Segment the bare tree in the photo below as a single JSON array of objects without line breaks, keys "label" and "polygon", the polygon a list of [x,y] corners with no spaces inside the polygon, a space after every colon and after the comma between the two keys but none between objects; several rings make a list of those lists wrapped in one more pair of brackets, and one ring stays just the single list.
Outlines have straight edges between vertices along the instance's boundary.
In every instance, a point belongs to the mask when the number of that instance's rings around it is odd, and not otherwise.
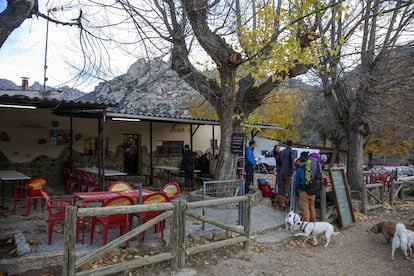
[{"label": "bare tree", "polygon": [[[289,1],[285,4],[280,0],[276,3],[264,1],[258,10],[257,23],[252,23],[256,17],[249,1],[197,1],[189,0],[139,1],[139,5],[134,1],[121,0],[108,5],[100,4],[100,13],[92,13],[87,4],[94,4],[88,0],[81,4],[83,13],[79,20],[82,31],[82,49],[89,60],[90,68],[99,68],[92,58],[112,47],[118,47],[130,54],[133,47],[136,54],[159,55],[169,55],[172,67],[182,78],[207,99],[216,110],[221,122],[221,143],[215,178],[220,179],[235,178],[237,155],[231,151],[231,134],[243,132],[242,122],[261,104],[266,95],[272,91],[275,86],[285,80],[304,73],[313,65],[305,56],[312,52],[311,44],[319,37],[316,28],[319,17],[325,15],[329,8],[320,1]],[[218,78],[209,74],[196,64],[200,62],[211,63],[218,72]],[[252,35],[247,40],[240,31],[241,27],[251,33],[260,30],[260,34]],[[237,76],[242,65],[248,68],[242,76]],[[273,24],[267,25],[266,17],[273,18]],[[278,59],[283,62],[283,66],[276,67]],[[127,36],[120,34],[126,30]]]},{"label": "bare tree", "polygon": [[[86,61],[81,70],[84,74],[95,75],[103,73],[102,66],[110,66],[109,49],[116,48],[130,54],[154,56],[169,55],[172,68],[188,83],[205,97],[216,110],[221,122],[221,143],[215,178],[226,179],[234,177],[237,158],[231,151],[231,134],[243,132],[242,121],[260,105],[267,94],[283,81],[304,73],[316,64],[315,55],[318,45],[325,42],[325,33],[330,32],[331,36],[325,52],[319,52],[324,73],[321,77],[328,108],[335,119],[335,125],[348,135],[348,171],[351,184],[359,186],[361,179],[363,145],[370,134],[370,126],[367,117],[369,99],[377,92],[376,82],[383,76],[384,68],[380,66],[389,55],[389,51],[398,45],[399,39],[412,19],[412,5],[410,1],[383,1],[377,0],[349,1],[354,15],[351,19],[344,15],[344,6],[337,5],[348,1],[296,1],[254,1],[262,5],[254,11],[250,1],[164,0],[129,1],[121,0],[109,4],[85,0],[79,2],[80,13],[75,22],[80,26],[80,48]],[[343,51],[344,42],[349,43],[351,38],[362,43],[356,49],[360,54],[359,78],[350,82],[341,68],[344,63],[342,57],[351,53]],[[210,63],[218,70],[218,78],[208,74],[198,66],[197,62]],[[248,68],[242,76],[236,77],[242,66]],[[361,25],[361,38],[355,37]],[[100,58],[106,53],[107,59]]]},{"label": "bare tree", "polygon": [[[323,57],[322,64],[324,65],[320,75],[322,82],[323,92],[328,106],[338,128],[342,129],[347,138],[348,148],[347,171],[349,182],[354,189],[360,189],[362,185],[363,153],[364,146],[372,131],[374,124],[372,115],[380,106],[385,107],[383,98],[385,87],[389,87],[390,80],[387,76],[390,70],[393,58],[398,48],[412,43],[412,39],[409,35],[413,22],[414,5],[409,1],[392,1],[366,0],[359,3],[352,8],[357,17],[351,19],[342,11],[338,9],[332,9],[333,14],[338,20],[333,24],[329,40],[332,45],[325,45],[333,50],[337,44],[337,51]],[[350,61],[355,61],[354,67],[350,68]],[[352,47],[352,51],[347,51],[345,47]],[[399,83],[404,82],[403,78],[399,79]]]}]

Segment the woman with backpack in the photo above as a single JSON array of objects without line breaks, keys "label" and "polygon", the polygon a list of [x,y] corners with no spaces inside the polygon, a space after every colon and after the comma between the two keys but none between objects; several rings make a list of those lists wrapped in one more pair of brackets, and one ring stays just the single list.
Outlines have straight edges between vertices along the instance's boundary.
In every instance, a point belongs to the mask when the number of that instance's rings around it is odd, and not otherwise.
[{"label": "woman with backpack", "polygon": [[312,194],[308,194],[306,190],[307,182],[305,174],[306,168],[306,163],[307,159],[305,155],[301,155],[295,162],[298,166],[296,170],[295,179],[295,189],[298,195],[299,199],[299,204],[301,212],[302,220],[309,222],[316,222],[315,198],[316,196]]}]

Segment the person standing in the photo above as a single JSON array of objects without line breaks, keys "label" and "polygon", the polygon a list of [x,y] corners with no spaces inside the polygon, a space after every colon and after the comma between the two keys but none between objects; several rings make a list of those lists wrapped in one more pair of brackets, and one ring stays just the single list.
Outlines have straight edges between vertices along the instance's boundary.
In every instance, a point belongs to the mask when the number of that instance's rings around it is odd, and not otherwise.
[{"label": "person standing", "polygon": [[302,219],[303,221],[312,222],[316,222],[315,199],[316,195],[308,194],[306,190],[306,183],[305,170],[306,162],[307,158],[302,154],[297,161],[298,167],[295,174],[295,191],[297,191],[301,213]]},{"label": "person standing", "polygon": [[194,186],[194,177],[195,161],[196,159],[194,154],[191,150],[189,145],[187,143],[184,147],[184,151],[183,156],[181,163],[182,169],[184,170],[185,180],[185,186],[188,190],[192,191]]},{"label": "person standing", "polygon": [[256,161],[254,157],[254,153],[253,153],[255,145],[255,141],[251,140],[250,142],[249,140],[249,145],[245,150],[245,169],[246,173],[245,190],[245,194],[248,194],[250,185],[253,183],[254,168],[256,165]]},{"label": "person standing", "polygon": [[209,169],[209,164],[210,160],[208,158],[208,154],[206,153],[199,158],[198,163],[201,175],[205,177],[209,177],[210,176]]},{"label": "person standing", "polygon": [[279,145],[275,145],[273,150],[273,154],[275,161],[275,189],[276,193],[280,193],[281,192],[280,181],[280,147]]},{"label": "person standing", "polygon": [[293,142],[289,139],[287,142],[287,147],[283,150],[280,153],[280,186],[281,188],[280,193],[284,196],[290,198],[292,180],[292,176],[295,168],[294,162],[295,164],[295,157],[296,159],[295,153],[292,149]]}]

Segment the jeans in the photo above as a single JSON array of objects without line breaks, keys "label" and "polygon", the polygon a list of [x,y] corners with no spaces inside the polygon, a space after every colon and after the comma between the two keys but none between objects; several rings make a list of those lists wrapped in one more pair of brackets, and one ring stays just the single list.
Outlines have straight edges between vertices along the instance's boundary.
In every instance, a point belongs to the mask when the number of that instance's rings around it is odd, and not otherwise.
[{"label": "jeans", "polygon": [[254,166],[252,165],[246,165],[245,168],[246,173],[245,190],[245,194],[248,194],[249,192],[249,186],[252,184],[253,180]]}]

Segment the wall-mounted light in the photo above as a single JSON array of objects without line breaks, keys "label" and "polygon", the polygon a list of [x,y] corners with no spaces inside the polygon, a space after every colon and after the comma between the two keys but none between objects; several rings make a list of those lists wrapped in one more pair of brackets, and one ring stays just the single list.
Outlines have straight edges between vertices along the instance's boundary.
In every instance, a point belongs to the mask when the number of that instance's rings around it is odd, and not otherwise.
[{"label": "wall-mounted light", "polygon": [[115,117],[111,119],[114,121],[128,121],[137,122],[141,121],[140,119],[136,118],[127,118]]},{"label": "wall-mounted light", "polygon": [[0,103],[0,107],[9,108],[27,109],[37,109],[37,107],[33,106],[16,105],[1,104]]}]

